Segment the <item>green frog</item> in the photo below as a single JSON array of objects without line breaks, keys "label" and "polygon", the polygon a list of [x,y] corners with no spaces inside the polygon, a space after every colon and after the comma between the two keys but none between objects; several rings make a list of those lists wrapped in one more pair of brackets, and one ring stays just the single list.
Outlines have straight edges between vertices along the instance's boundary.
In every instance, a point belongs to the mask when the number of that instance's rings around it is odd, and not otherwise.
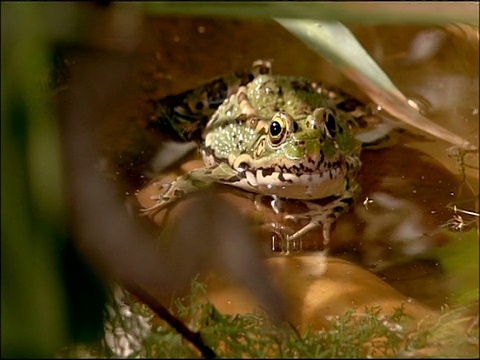
[{"label": "green frog", "polygon": [[[331,227],[337,217],[348,210],[361,190],[355,179],[361,165],[359,157],[362,145],[353,135],[362,115],[363,105],[346,95],[299,77],[271,75],[269,62],[259,61],[254,63],[255,75],[244,84],[238,84],[234,90],[226,89],[223,101],[211,115],[204,129],[200,149],[205,166],[194,170],[178,178],[166,187],[160,189],[153,206],[142,211],[146,214],[152,215],[188,194],[212,183],[226,184],[256,194],[256,200],[268,196],[272,198],[271,207],[277,213],[281,213],[282,199],[296,199],[304,202],[308,209],[305,213],[292,215],[284,214],[286,220],[303,220],[306,225],[286,236],[287,242],[295,241],[311,230],[321,227],[325,242],[329,242]],[[203,108],[211,109],[208,98],[204,95],[202,102],[186,101],[192,112]],[[332,199],[325,204],[319,205],[315,199]]]}]

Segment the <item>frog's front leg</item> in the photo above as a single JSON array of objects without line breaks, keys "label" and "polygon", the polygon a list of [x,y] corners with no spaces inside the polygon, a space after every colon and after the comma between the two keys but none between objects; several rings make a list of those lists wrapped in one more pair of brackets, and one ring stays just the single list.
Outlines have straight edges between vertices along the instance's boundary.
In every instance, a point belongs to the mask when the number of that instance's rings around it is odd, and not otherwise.
[{"label": "frog's front leg", "polygon": [[309,222],[299,230],[293,234],[287,236],[287,241],[294,241],[300,238],[305,234],[321,226],[325,246],[330,242],[331,227],[339,216],[347,211],[352,205],[354,200],[360,192],[360,187],[355,183],[350,189],[345,191],[342,196],[325,205],[321,205],[313,202],[307,201],[305,203],[309,210],[307,213],[299,215],[286,215],[284,219],[294,220],[307,219]]},{"label": "frog's front leg", "polygon": [[159,187],[159,194],[151,197],[151,199],[156,201],[155,204],[148,208],[142,209],[141,211],[143,215],[153,215],[177,201],[192,193],[209,186],[216,182],[223,181],[230,181],[236,177],[237,173],[232,170],[228,165],[223,163],[219,165],[211,167],[204,167],[192,170],[186,174],[179,177],[169,184],[158,183]]}]

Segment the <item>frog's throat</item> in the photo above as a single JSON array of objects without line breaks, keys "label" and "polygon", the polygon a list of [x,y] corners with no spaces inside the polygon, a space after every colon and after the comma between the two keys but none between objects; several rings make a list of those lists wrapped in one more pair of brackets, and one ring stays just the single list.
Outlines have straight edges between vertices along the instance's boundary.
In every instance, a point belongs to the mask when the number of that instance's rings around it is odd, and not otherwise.
[{"label": "frog's throat", "polygon": [[245,170],[237,173],[235,177],[229,180],[221,182],[241,188],[248,191],[264,194],[276,195],[283,198],[306,199],[318,199],[341,193],[345,191],[345,177],[344,168],[338,167],[315,173],[296,174],[283,172],[271,172],[264,169],[250,170]]}]

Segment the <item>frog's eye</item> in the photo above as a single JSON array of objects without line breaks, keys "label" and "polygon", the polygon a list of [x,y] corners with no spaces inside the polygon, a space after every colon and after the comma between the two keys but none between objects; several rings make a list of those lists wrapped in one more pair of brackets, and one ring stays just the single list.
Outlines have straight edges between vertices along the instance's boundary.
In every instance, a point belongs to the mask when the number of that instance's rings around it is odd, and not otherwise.
[{"label": "frog's eye", "polygon": [[337,130],[337,124],[336,120],[334,116],[330,111],[326,111],[324,114],[325,124],[330,136],[333,137],[335,137]]},{"label": "frog's eye", "polygon": [[287,126],[286,121],[285,114],[280,112],[273,117],[272,121],[268,130],[268,136],[271,144],[276,145],[280,144],[283,140],[287,131]]},{"label": "frog's eye", "polygon": [[273,145],[277,145],[278,144],[282,141],[284,133],[285,133],[286,129],[285,123],[283,121],[279,120],[275,120],[270,124],[269,131],[269,135],[270,141]]}]

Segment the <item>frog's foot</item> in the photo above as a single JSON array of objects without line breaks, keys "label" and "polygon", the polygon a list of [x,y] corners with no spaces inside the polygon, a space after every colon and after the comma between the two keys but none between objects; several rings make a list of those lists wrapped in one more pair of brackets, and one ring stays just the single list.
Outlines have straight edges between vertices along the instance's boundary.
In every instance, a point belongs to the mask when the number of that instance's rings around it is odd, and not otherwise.
[{"label": "frog's foot", "polygon": [[336,218],[334,217],[314,216],[309,220],[311,221],[293,234],[286,237],[287,242],[295,242],[307,233],[322,226],[323,241],[324,245],[328,245],[330,241],[331,230],[332,226],[335,222]]},{"label": "frog's foot", "polygon": [[308,223],[292,235],[287,236],[287,241],[294,241],[311,231],[322,226],[322,232],[325,246],[330,242],[331,228],[338,217],[349,209],[353,203],[353,199],[359,189],[355,188],[346,192],[340,197],[325,205],[321,205],[313,202],[305,202],[309,210],[305,214],[291,215],[289,214],[284,216],[284,219],[296,221],[303,220],[307,220]]},{"label": "frog's foot", "polygon": [[155,204],[147,208],[140,209],[140,216],[152,216],[159,212],[178,199],[184,195],[176,189],[178,181],[176,180],[170,183],[158,182],[154,182],[152,186],[158,186],[159,193],[150,197],[151,200],[155,201]]}]

